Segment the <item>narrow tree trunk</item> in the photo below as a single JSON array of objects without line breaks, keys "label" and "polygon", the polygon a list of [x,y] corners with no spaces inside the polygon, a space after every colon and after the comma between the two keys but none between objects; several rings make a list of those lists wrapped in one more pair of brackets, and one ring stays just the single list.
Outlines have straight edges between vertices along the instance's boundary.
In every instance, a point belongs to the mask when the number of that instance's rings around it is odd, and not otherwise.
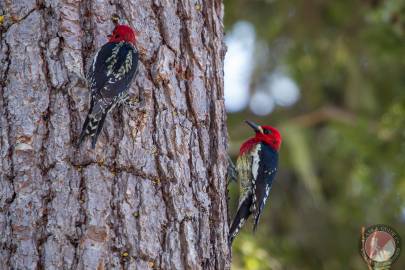
[{"label": "narrow tree trunk", "polygon": [[[229,269],[230,253],[226,240],[228,231],[226,185],[225,181],[227,140],[223,94],[223,7],[220,0],[130,0],[126,1],[64,0],[6,0],[0,2],[0,11],[7,16],[1,30],[0,73],[0,269]],[[91,149],[88,141],[79,150],[74,147],[89,106],[89,91],[81,78],[94,53],[106,40],[113,27],[109,17],[116,12],[138,31],[138,46],[141,56],[139,72],[130,92],[141,101],[139,110],[124,108],[116,109],[108,116],[95,151]]]}]

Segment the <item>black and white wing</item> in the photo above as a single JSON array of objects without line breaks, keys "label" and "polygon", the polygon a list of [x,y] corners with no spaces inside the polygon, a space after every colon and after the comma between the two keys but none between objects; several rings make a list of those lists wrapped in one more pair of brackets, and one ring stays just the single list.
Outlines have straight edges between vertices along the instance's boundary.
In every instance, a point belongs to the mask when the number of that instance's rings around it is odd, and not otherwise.
[{"label": "black and white wing", "polygon": [[118,104],[126,100],[128,95],[128,90],[138,68],[138,53],[135,47],[126,42],[109,42],[101,47],[95,56],[92,64],[88,73],[88,80],[91,92],[91,102],[89,112],[83,126],[81,134],[79,139],[78,146],[80,145],[86,136],[92,137],[92,148],[94,148],[103,125],[107,113]]},{"label": "black and white wing", "polygon": [[264,207],[269,196],[273,181],[277,172],[278,162],[278,152],[274,150],[270,147],[264,143],[260,143],[258,148],[257,155],[257,160],[253,157],[252,173],[254,178],[253,181],[254,185],[253,204],[252,206],[254,214],[254,230],[256,230],[260,217],[263,212]]},{"label": "black and white wing", "polygon": [[133,79],[138,67],[138,53],[134,46],[133,47],[130,43],[124,42],[115,43],[111,42],[102,46],[102,47],[95,56],[93,63],[89,71],[89,81],[92,97],[96,99],[100,96],[105,99],[113,99],[121,95],[122,93],[127,91]]}]

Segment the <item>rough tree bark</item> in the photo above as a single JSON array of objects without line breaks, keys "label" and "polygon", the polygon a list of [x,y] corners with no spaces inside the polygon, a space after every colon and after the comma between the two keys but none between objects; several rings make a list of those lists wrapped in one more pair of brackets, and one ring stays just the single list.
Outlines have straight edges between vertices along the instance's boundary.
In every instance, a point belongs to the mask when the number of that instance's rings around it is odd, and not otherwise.
[{"label": "rough tree bark", "polygon": [[[223,7],[220,0],[129,0],[125,1],[69,0],[0,0],[0,11],[7,16],[1,30],[0,73],[0,269],[229,269],[230,253],[227,245],[228,221],[225,174],[226,166],[227,135],[223,95]],[[88,140],[79,150],[74,147],[89,106],[89,91],[81,79],[93,53],[106,41],[106,36],[113,28],[110,18],[113,13],[121,15],[139,32],[138,47],[142,55],[138,76],[131,89],[132,95],[141,97],[141,109],[134,111],[124,108],[117,109],[108,116],[95,151],[91,150]]]}]

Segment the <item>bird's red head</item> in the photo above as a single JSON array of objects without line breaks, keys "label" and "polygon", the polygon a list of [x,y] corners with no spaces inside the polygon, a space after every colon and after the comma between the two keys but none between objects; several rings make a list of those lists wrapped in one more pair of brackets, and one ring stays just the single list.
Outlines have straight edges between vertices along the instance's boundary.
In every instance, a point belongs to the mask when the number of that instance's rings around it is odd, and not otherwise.
[{"label": "bird's red head", "polygon": [[262,142],[270,146],[273,150],[278,151],[279,151],[281,144],[282,140],[281,136],[279,132],[276,128],[269,126],[260,126],[250,121],[246,121],[247,124],[252,127],[255,132],[256,132],[255,137],[249,139],[244,143],[242,145],[240,149],[240,154],[242,154],[248,151],[257,143]]},{"label": "bird's red head", "polygon": [[135,45],[136,41],[136,36],[135,32],[132,28],[127,25],[117,25],[114,29],[111,35],[107,36],[109,37],[109,42],[119,42],[123,41],[131,43],[134,45]]}]

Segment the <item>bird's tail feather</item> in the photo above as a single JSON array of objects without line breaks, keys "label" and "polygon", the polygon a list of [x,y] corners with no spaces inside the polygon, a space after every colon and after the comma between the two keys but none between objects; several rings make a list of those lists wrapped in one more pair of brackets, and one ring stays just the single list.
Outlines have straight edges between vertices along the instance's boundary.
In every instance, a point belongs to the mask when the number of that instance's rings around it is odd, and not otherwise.
[{"label": "bird's tail feather", "polygon": [[83,125],[82,131],[79,138],[77,145],[78,148],[87,136],[90,136],[92,139],[92,147],[94,150],[99,135],[102,129],[103,124],[106,116],[106,113],[100,113],[94,114],[91,109]]},{"label": "bird's tail feather", "polygon": [[229,235],[228,239],[229,245],[231,245],[233,240],[237,235],[251,213],[250,208],[250,206],[252,202],[252,196],[249,196],[241,203],[239,207],[236,215],[233,221],[229,231]]},{"label": "bird's tail feather", "polygon": [[92,149],[94,149],[97,142],[98,137],[101,131],[104,124],[105,119],[107,114],[105,113],[103,113],[99,121],[97,122],[95,132],[90,135],[92,138]]}]

